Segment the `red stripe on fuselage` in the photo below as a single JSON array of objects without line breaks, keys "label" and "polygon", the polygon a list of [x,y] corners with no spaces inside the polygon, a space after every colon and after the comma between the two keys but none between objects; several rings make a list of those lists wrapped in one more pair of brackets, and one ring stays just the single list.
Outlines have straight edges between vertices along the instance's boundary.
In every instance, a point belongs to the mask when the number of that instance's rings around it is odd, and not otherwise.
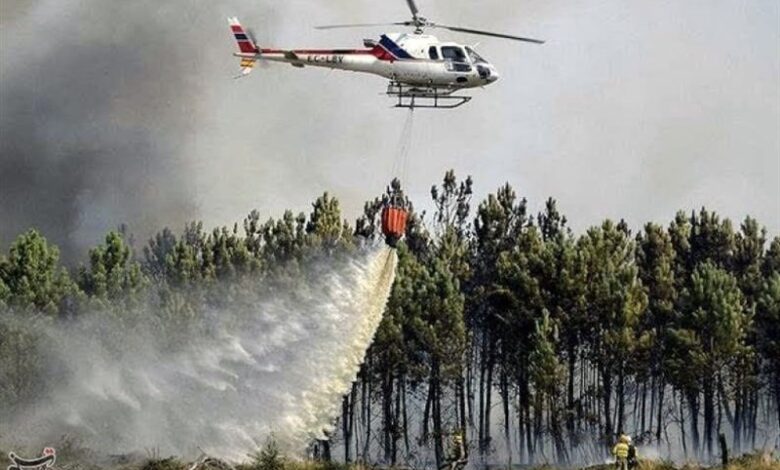
[{"label": "red stripe on fuselage", "polygon": [[396,60],[396,57],[394,56],[388,51],[380,45],[376,45],[371,49],[370,53],[382,61],[388,61],[392,62]]},{"label": "red stripe on fuselage", "polygon": [[[297,49],[290,51],[297,54],[334,55],[372,55],[382,61],[394,61],[398,59],[382,47],[378,45],[371,49],[331,49],[327,50],[323,49]],[[264,48],[260,50],[261,53],[268,54],[283,54],[289,50]]]},{"label": "red stripe on fuselage", "polygon": [[[370,54],[373,52],[367,49],[363,50],[354,49],[350,50],[340,49],[325,50],[319,49],[295,49],[290,51],[299,54],[311,54],[334,55],[347,55],[366,54]],[[283,54],[291,50],[271,49],[261,49],[262,53],[272,54],[274,53]]]}]

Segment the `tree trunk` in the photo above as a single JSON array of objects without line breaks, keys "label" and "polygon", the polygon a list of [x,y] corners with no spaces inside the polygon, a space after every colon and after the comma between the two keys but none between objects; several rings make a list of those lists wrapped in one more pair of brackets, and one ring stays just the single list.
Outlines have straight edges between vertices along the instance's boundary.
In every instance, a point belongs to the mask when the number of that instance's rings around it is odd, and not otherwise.
[{"label": "tree trunk", "polygon": [[[527,371],[525,360],[520,364],[518,373],[519,399],[519,408],[518,412],[520,419],[519,435],[521,449],[524,444],[525,446],[526,463],[531,464],[535,459],[532,443],[532,428],[530,416],[530,394]],[[522,433],[525,428],[525,435]]]},{"label": "tree trunk", "polygon": [[523,409],[522,394],[518,392],[517,414],[518,424],[517,422],[519,440],[518,447],[519,463],[528,463],[524,449],[524,433],[525,431]]},{"label": "tree trunk", "polygon": [[659,379],[660,384],[658,393],[657,414],[656,442],[660,442],[663,425],[663,413],[664,399],[666,384],[662,375]]},{"label": "tree trunk", "polygon": [[[680,397],[679,411],[680,419],[680,425],[681,441],[683,449],[684,455],[687,459],[688,455],[687,440],[686,441],[685,422],[684,399],[683,394],[681,392]],[[674,390],[672,400],[674,405]]]},{"label": "tree trunk", "polygon": [[459,424],[461,436],[464,444],[464,454],[468,454],[468,446],[466,445],[468,433],[466,410],[467,405],[465,380],[462,374],[458,377],[457,388],[459,415],[460,420]]},{"label": "tree trunk", "polygon": [[646,428],[646,416],[647,394],[647,380],[644,380],[642,384],[641,401],[641,418],[640,433],[644,435]]},{"label": "tree trunk", "polygon": [[487,367],[487,375],[485,387],[485,396],[484,425],[483,439],[481,446],[484,452],[489,451],[491,439],[491,419],[493,374],[494,366],[493,355],[491,352],[489,355]]},{"label": "tree trunk", "polygon": [[485,420],[485,382],[488,358],[487,349],[488,338],[487,340],[487,332],[483,333],[482,350],[479,361],[480,365],[479,390],[479,404],[478,417],[479,421],[478,430],[478,447],[480,453],[484,453],[483,443],[485,439],[485,430],[484,426]]},{"label": "tree trunk", "polygon": [[[352,392],[350,394],[344,395],[342,403],[342,433],[344,441],[344,456],[345,462],[351,462],[351,439],[352,435],[351,424],[352,426],[350,409],[351,403],[350,397]],[[355,385],[353,384],[352,390],[354,391]]]},{"label": "tree trunk", "polygon": [[434,361],[431,370],[430,386],[432,390],[432,412],[434,443],[434,450],[436,462],[436,468],[441,468],[444,461],[443,434],[441,410],[441,401],[440,374],[438,362]]},{"label": "tree trunk", "polygon": [[[474,366],[475,346],[472,344],[467,362],[467,367],[465,383],[466,391],[466,396],[468,423],[472,429],[474,426],[474,402],[475,400],[473,383],[474,381]],[[465,435],[463,439],[467,439]]]},{"label": "tree trunk", "polygon": [[566,428],[571,443],[569,444],[573,447],[577,446],[575,430],[575,401],[574,396],[576,356],[576,346],[573,340],[569,340],[567,355],[568,365],[567,400],[567,405]]},{"label": "tree trunk", "polygon": [[434,388],[429,384],[424,411],[422,426],[422,442],[427,443],[430,438],[429,425],[429,421],[431,413],[431,409],[433,401]]},{"label": "tree trunk", "polygon": [[324,439],[322,440],[318,440],[319,452],[319,459],[324,462],[330,462],[332,459],[330,445],[330,439]]},{"label": "tree trunk", "polygon": [[564,466],[568,463],[569,458],[564,439],[558,407],[556,400],[557,397],[553,395],[548,395],[547,404],[549,411],[550,430],[556,455],[556,461],[559,465]]},{"label": "tree trunk", "polygon": [[625,381],[624,360],[621,358],[619,366],[617,390],[617,428],[619,432],[624,432],[625,401]]},{"label": "tree trunk", "polygon": [[371,403],[372,391],[372,382],[366,377],[364,389],[364,419],[365,439],[362,458],[365,462],[369,460],[371,440],[372,424],[372,407]]},{"label": "tree trunk", "polygon": [[390,372],[386,371],[383,378],[382,389],[382,411],[383,433],[384,462],[390,462],[392,457],[392,444],[394,432],[393,411],[392,403],[393,401],[393,378]]},{"label": "tree trunk", "polygon": [[507,464],[510,469],[512,465],[512,450],[510,432],[510,423],[509,382],[506,373],[502,372],[501,375],[500,382],[503,414],[504,416],[504,434],[507,456]]},{"label": "tree trunk", "polygon": [[710,459],[713,455],[713,434],[715,413],[714,410],[714,394],[711,380],[705,380],[703,388],[704,399],[703,403],[704,409],[704,434],[707,456]]},{"label": "tree trunk", "polygon": [[612,442],[614,433],[611,412],[612,388],[612,378],[607,366],[601,366],[602,370],[601,377],[602,375],[602,384],[603,390],[602,394],[603,398],[603,413],[605,417],[604,437],[607,443]]},{"label": "tree trunk", "polygon": [[700,457],[700,439],[698,423],[699,412],[698,395],[696,391],[688,391],[688,398],[689,406],[691,417],[691,436],[693,447],[693,452],[696,457]]},{"label": "tree trunk", "polygon": [[774,373],[774,386],[775,402],[776,412],[777,410],[778,427],[780,427],[780,370],[776,370]]},{"label": "tree trunk", "polygon": [[402,396],[403,418],[403,432],[405,451],[407,455],[410,453],[409,432],[408,419],[407,405],[407,401],[406,382],[405,377],[402,377],[402,391],[401,389]]},{"label": "tree trunk", "polygon": [[396,388],[394,413],[392,435],[391,457],[390,462],[394,467],[397,461],[398,441],[401,435],[399,423],[400,423],[402,384],[401,380],[396,380]]}]

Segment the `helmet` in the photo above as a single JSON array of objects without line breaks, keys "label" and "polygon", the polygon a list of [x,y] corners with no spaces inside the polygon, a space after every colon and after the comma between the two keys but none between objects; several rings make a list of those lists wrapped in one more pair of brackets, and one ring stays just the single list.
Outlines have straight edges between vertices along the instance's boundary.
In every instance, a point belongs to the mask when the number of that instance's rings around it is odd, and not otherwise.
[{"label": "helmet", "polygon": [[631,436],[627,435],[626,436],[626,442],[627,444],[631,444],[632,440]]}]

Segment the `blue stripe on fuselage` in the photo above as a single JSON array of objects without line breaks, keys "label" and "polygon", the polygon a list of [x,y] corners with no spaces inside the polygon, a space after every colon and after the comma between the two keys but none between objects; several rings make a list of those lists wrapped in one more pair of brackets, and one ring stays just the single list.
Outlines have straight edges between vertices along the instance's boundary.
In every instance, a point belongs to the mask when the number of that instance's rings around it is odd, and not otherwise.
[{"label": "blue stripe on fuselage", "polygon": [[402,59],[414,59],[411,55],[392,40],[386,35],[382,35],[379,44],[387,50],[397,58]]}]

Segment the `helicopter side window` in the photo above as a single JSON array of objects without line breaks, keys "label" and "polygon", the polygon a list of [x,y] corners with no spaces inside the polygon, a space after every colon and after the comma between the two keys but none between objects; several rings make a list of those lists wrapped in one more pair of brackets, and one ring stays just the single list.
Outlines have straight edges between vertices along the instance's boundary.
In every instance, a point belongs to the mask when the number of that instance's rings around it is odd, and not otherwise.
[{"label": "helicopter side window", "polygon": [[450,46],[445,46],[441,48],[442,50],[442,55],[444,59],[451,60],[455,62],[466,62],[466,56],[463,51],[460,47]]},{"label": "helicopter side window", "polygon": [[471,72],[471,66],[468,62],[466,55],[461,47],[451,46],[443,46],[441,49],[442,57],[447,61],[449,70],[456,72]]},{"label": "helicopter side window", "polygon": [[437,50],[436,46],[431,46],[429,49],[429,55],[430,59],[434,60],[438,60],[439,58],[438,50]]}]

